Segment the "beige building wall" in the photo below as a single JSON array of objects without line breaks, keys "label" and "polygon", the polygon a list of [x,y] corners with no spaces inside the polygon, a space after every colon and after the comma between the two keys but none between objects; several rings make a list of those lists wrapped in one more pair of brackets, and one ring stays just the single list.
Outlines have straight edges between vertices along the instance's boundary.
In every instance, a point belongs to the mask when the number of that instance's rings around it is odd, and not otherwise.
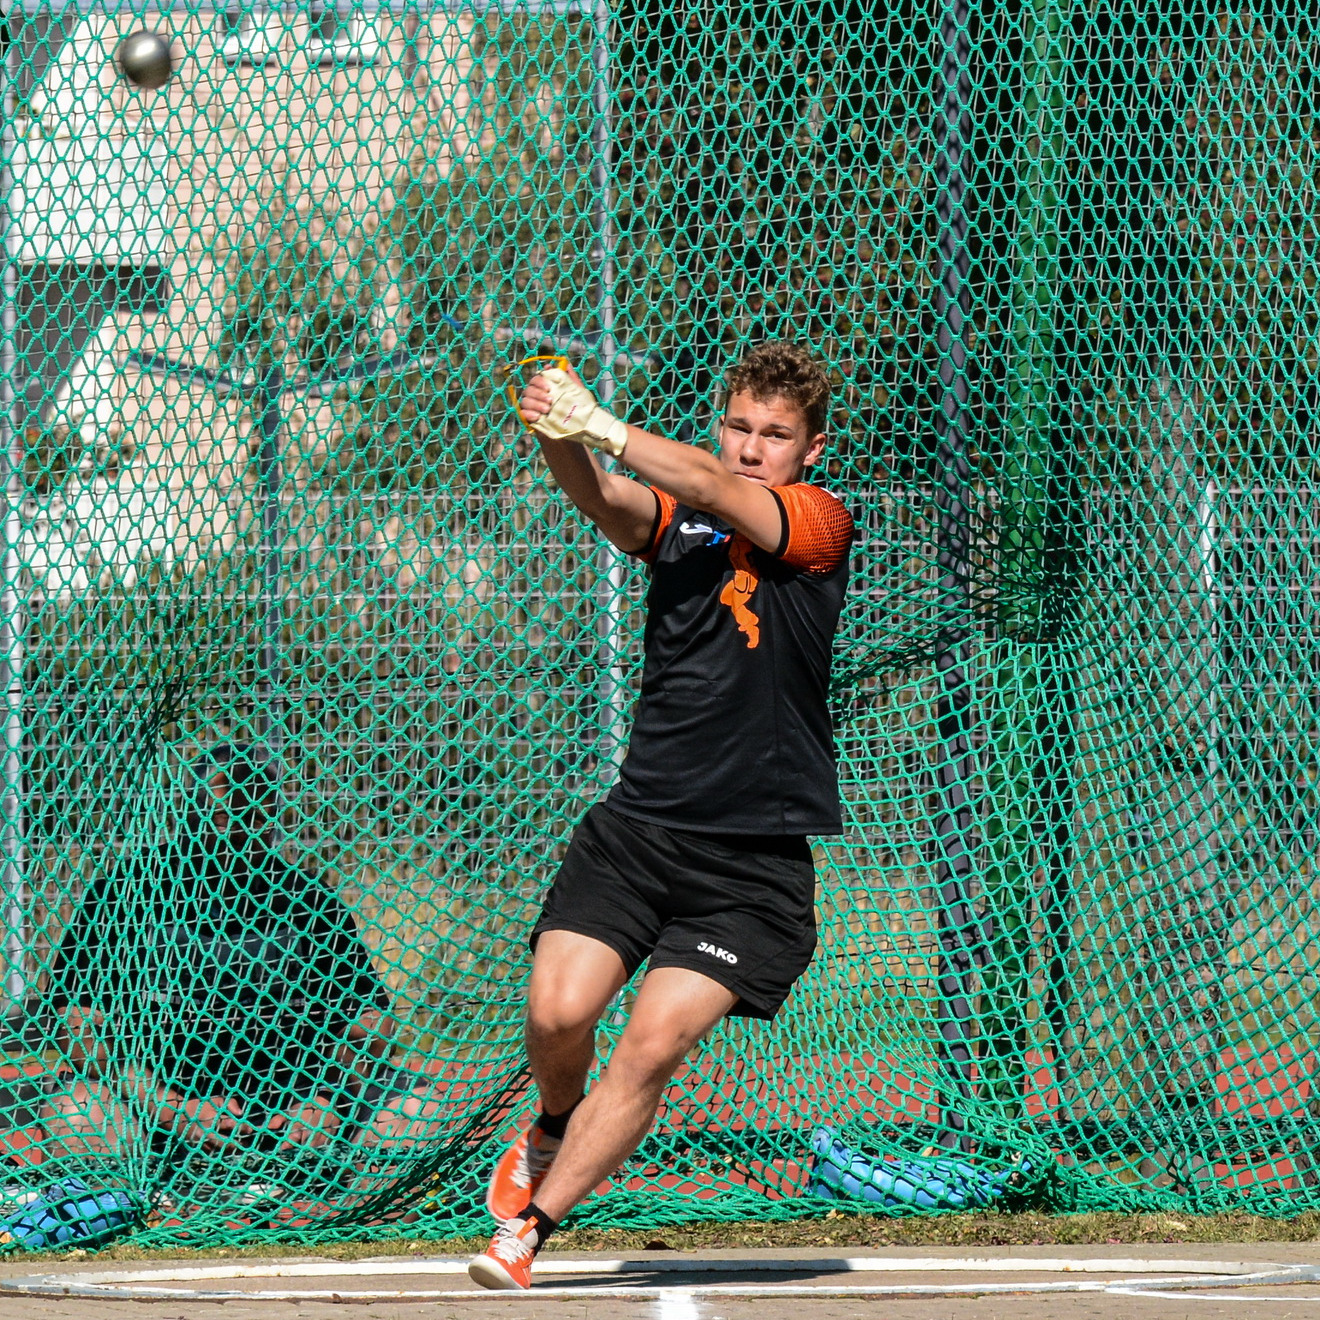
[{"label": "beige building wall", "polygon": [[[262,244],[273,215],[287,209],[307,218],[342,276],[393,208],[395,184],[420,149],[444,175],[457,159],[479,153],[486,116],[472,98],[471,16],[363,13],[343,26],[332,46],[309,26],[307,6],[295,13],[273,5],[243,30],[229,31],[220,14],[90,15],[79,19],[16,122],[19,146],[30,154],[12,210],[30,260],[161,264],[169,278],[169,301],[160,313],[118,313],[105,320],[56,392],[52,421],[67,431],[78,463],[64,488],[27,508],[24,562],[36,595],[77,595],[93,583],[130,585],[146,558],[187,564],[236,536],[255,512],[252,414],[211,386],[143,371],[130,358],[142,351],[215,369],[221,328],[232,307],[233,252],[245,240]],[[176,58],[173,76],[160,91],[137,91],[120,76],[112,57],[122,35],[143,25],[170,37]],[[289,395],[281,401],[285,416],[297,416],[300,446],[330,441],[337,422],[334,406]],[[407,316],[385,264],[385,286],[373,292],[380,352],[389,352],[407,328]]]}]

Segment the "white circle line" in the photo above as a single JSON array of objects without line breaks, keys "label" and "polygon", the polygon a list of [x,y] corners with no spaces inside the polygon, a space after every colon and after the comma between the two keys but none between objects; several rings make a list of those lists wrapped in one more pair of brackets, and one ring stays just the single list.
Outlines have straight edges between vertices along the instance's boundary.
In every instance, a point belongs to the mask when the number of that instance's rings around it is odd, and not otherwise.
[{"label": "white circle line", "polygon": [[[541,1276],[605,1276],[625,1274],[778,1273],[885,1273],[960,1272],[1164,1274],[1237,1277],[1290,1270],[1289,1266],[1270,1262],[1220,1261],[1111,1257],[1070,1258],[1062,1257],[691,1257],[565,1258],[541,1256],[538,1271]],[[306,1278],[353,1275],[466,1275],[469,1257],[436,1257],[424,1259],[378,1259],[359,1261],[278,1261],[85,1272],[66,1277],[83,1285],[197,1281],[239,1278]],[[59,1275],[35,1276],[57,1280]]]},{"label": "white circle line", "polygon": [[[3,1291],[28,1296],[38,1295],[110,1300],[227,1302],[232,1301],[383,1302],[453,1300],[483,1301],[524,1301],[537,1298],[574,1299],[613,1297],[641,1300],[662,1300],[678,1292],[688,1298],[717,1297],[771,1298],[776,1297],[932,1297],[1066,1293],[1109,1293],[1127,1280],[1080,1280],[1063,1282],[865,1285],[700,1285],[681,1288],[620,1285],[535,1287],[530,1291],[492,1291],[481,1289],[352,1290],[316,1289],[251,1290],[124,1287],[7,1288]],[[1182,1282],[1195,1286],[1199,1279],[1173,1279],[1153,1281],[1171,1286]]]},{"label": "white circle line", "polygon": [[[1227,1288],[1208,1293],[1183,1290],[1166,1292],[1138,1287],[1119,1285],[1105,1290],[1108,1294],[1152,1299],[1177,1300],[1233,1301],[1241,1303],[1256,1302],[1273,1302],[1299,1304],[1306,1303],[1320,1303],[1320,1296],[1264,1296],[1257,1294],[1246,1296],[1236,1296]],[[1309,1279],[1298,1282],[1316,1282]]]},{"label": "white circle line", "polygon": [[[469,1289],[254,1289],[169,1287],[168,1283],[262,1277],[407,1273],[456,1273],[461,1261],[290,1262],[265,1266],[247,1265],[31,1276],[0,1281],[0,1293],[128,1300],[375,1302],[480,1299],[484,1301],[525,1299],[529,1297],[573,1299],[608,1296],[661,1301],[705,1297],[940,1297],[995,1294],[1102,1293],[1171,1289],[1167,1296],[1182,1297],[1194,1289],[1212,1289],[1218,1295],[1246,1286],[1320,1282],[1320,1267],[1240,1263],[1231,1273],[1225,1262],[1190,1262],[1193,1271],[1140,1280],[1122,1278],[1000,1282],[859,1284],[688,1283],[683,1285],[631,1284],[618,1276],[626,1272],[740,1273],[749,1268],[791,1273],[821,1272],[840,1263],[829,1259],[757,1260],[706,1258],[690,1262],[659,1261],[550,1261],[546,1274],[589,1273],[604,1277],[594,1285],[544,1285],[525,1291],[494,1292]],[[1155,1273],[1188,1265],[1180,1261],[1031,1258],[1002,1258],[992,1261],[974,1258],[855,1258],[872,1265],[882,1262],[886,1272],[973,1271],[988,1266],[991,1270],[1042,1273]],[[926,1269],[911,1271],[918,1259]]]}]

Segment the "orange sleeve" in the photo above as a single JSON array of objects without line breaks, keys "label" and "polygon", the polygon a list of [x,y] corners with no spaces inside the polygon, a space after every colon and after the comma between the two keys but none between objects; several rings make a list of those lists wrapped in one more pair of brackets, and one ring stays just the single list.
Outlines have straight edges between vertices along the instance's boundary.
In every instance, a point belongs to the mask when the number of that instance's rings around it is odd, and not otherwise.
[{"label": "orange sleeve", "polygon": [[673,496],[654,487],[649,487],[656,499],[656,511],[650,534],[645,545],[634,554],[649,564],[661,538],[671,521],[678,502]]},{"label": "orange sleeve", "polygon": [[827,574],[837,568],[847,555],[855,530],[851,515],[839,499],[823,489],[804,483],[772,489],[784,514],[784,535],[776,556],[790,565],[814,574]]}]

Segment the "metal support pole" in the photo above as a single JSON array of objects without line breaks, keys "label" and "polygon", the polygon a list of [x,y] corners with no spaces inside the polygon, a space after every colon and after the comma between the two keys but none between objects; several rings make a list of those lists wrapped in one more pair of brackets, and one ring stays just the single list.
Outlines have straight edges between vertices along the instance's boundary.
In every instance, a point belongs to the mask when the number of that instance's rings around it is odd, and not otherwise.
[{"label": "metal support pole", "polygon": [[935,484],[938,557],[943,615],[935,669],[939,680],[937,784],[941,803],[932,828],[939,846],[937,865],[939,964],[938,1045],[944,1088],[939,1099],[944,1141],[953,1142],[966,1123],[956,1106],[973,1098],[973,984],[977,949],[982,935],[968,889],[977,839],[969,795],[976,769],[971,744],[973,693],[969,672],[971,642],[968,627],[971,568],[969,509],[971,473],[967,450],[972,430],[966,323],[970,261],[965,194],[970,163],[972,78],[969,0],[951,0],[941,13],[936,160],[938,239],[935,253],[934,288],[940,376]]},{"label": "metal support pole", "polygon": [[[610,8],[603,2],[592,6],[593,118],[593,224],[596,239],[594,257],[598,273],[599,360],[600,371],[595,388],[602,404],[608,408],[617,388],[614,373],[617,356],[615,290],[616,274],[612,187],[613,130],[611,96]],[[626,744],[622,731],[632,701],[624,680],[627,563],[624,555],[603,539],[598,554],[601,606],[603,663],[598,687],[600,726],[600,764],[618,767]]]},{"label": "metal support pole", "polygon": [[1208,845],[1202,855],[1202,863],[1208,870],[1217,857],[1220,845],[1219,826],[1223,795],[1221,789],[1221,703],[1222,667],[1219,492],[1216,481],[1209,477],[1204,485],[1197,507],[1198,547],[1203,595],[1209,623],[1208,636],[1211,658],[1207,667],[1207,687],[1205,779],[1208,792],[1213,793],[1214,824]]},{"label": "metal support pole", "polygon": [[1077,686],[1069,642],[1059,637],[1041,648],[1038,781],[1043,820],[1039,846],[1046,880],[1042,912],[1048,944],[1044,1011],[1049,1028],[1055,1080],[1064,1106],[1075,1100],[1080,1054],[1075,1009],[1075,979],[1071,966],[1073,939],[1074,816],[1077,803],[1076,767],[1077,747],[1076,718]]},{"label": "metal support pole", "polygon": [[[1240,890],[1232,868],[1225,866],[1223,755],[1223,570],[1221,490],[1213,476],[1207,478],[1197,505],[1198,551],[1209,657],[1203,669],[1205,751],[1200,819],[1207,820],[1197,850],[1197,862],[1202,873],[1201,898],[1189,923],[1206,966],[1221,967],[1227,964],[1230,933]],[[1219,1010],[1222,1000],[1219,990],[1203,985],[1199,1016],[1206,1029],[1201,1038],[1217,1052],[1228,1045],[1226,1025]]]},{"label": "metal support pole", "polygon": [[0,153],[0,258],[3,262],[3,306],[0,310],[0,482],[4,503],[3,568],[0,572],[0,685],[5,701],[0,820],[0,892],[4,906],[7,1016],[19,1012],[27,991],[26,867],[22,793],[23,655],[25,624],[19,589],[23,450],[23,432],[16,419],[20,393],[16,386],[18,266],[11,256],[14,234],[9,202],[13,194],[14,122],[14,74],[11,44],[4,51],[3,120]]},{"label": "metal support pole", "polygon": [[260,737],[274,760],[282,754],[285,730],[285,720],[281,636],[283,616],[283,603],[280,591],[282,563],[278,544],[279,506],[283,474],[279,448],[279,436],[282,424],[281,401],[285,386],[283,371],[273,364],[262,379],[254,399],[259,412],[258,423],[261,440],[259,463],[263,499],[261,554],[263,623],[261,692],[262,704],[257,721]]},{"label": "metal support pole", "polygon": [[[1036,0],[1025,8],[1014,271],[1010,298],[1012,351],[1005,377],[1006,414],[999,544],[999,648],[989,790],[994,805],[986,816],[985,902],[996,924],[984,986],[981,1055],[984,1098],[1006,1119],[1021,1120],[1028,1081],[1025,1056],[1039,1032],[1032,1020],[1033,904],[1042,911],[1051,940],[1048,1016],[1057,1072],[1068,1070],[1066,1042],[1057,1034],[1067,1023],[1072,997],[1067,979],[1072,914],[1070,843],[1072,797],[1062,773],[1075,754],[1065,601],[1058,595],[1073,548],[1074,492],[1073,429],[1062,422],[1057,375],[1055,322],[1059,314],[1062,193],[1068,139],[1064,120],[1070,0]],[[1049,877],[1043,897],[1038,887],[1041,867]]]},{"label": "metal support pole", "polygon": [[[618,349],[615,333],[615,242],[611,172],[613,137],[611,94],[610,10],[607,0],[601,0],[592,7],[593,58],[593,225],[596,237],[595,261],[599,273],[598,314],[600,325],[598,395],[603,405],[609,407],[617,387],[614,372]],[[598,688],[600,729],[599,766],[617,768],[621,764],[626,744],[623,731],[631,701],[624,679],[627,562],[624,555],[602,537],[598,553],[602,601],[604,659]],[[625,1022],[621,991],[613,997],[605,1025],[618,1031]],[[617,465],[614,459],[605,459],[606,465]]]}]

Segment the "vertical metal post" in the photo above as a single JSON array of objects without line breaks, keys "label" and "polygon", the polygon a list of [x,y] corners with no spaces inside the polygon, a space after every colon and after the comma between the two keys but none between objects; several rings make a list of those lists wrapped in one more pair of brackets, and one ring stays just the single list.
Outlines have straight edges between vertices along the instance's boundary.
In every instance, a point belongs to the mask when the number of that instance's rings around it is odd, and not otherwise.
[{"label": "vertical metal post", "polygon": [[1042,904],[1048,947],[1044,1001],[1049,1028],[1055,1079],[1062,1102],[1068,1106],[1076,1096],[1077,1026],[1074,1022],[1075,978],[1071,968],[1073,912],[1072,877],[1074,861],[1073,822],[1077,801],[1076,766],[1077,742],[1076,726],[1077,684],[1067,640],[1056,637],[1040,648],[1040,705],[1037,720],[1040,749],[1037,778],[1042,814],[1040,849],[1046,882]]},{"label": "vertical metal post", "polygon": [[[610,8],[606,0],[600,0],[592,6],[593,118],[593,222],[598,283],[599,350],[600,372],[595,388],[603,405],[609,407],[616,390],[614,371],[618,350],[615,329],[615,245],[612,187],[613,132],[611,90]],[[598,688],[601,731],[600,764],[617,766],[621,762],[625,741],[621,733],[631,702],[624,680],[627,563],[623,554],[603,539],[598,554],[601,606],[603,663]]]},{"label": "vertical metal post", "polygon": [[261,691],[263,705],[256,722],[260,737],[274,759],[282,755],[285,727],[281,637],[284,605],[280,594],[282,560],[278,541],[282,470],[279,449],[279,436],[282,424],[281,403],[285,383],[282,370],[278,365],[271,365],[259,384],[254,401],[257,406],[260,437],[259,463],[263,502],[262,508],[261,557],[263,628]]},{"label": "vertical metal post", "polygon": [[593,48],[593,219],[596,238],[595,256],[599,272],[599,297],[601,377],[598,389],[603,403],[608,405],[616,386],[613,370],[617,349],[615,334],[615,245],[611,172],[613,137],[610,30],[611,16],[608,4],[602,0],[592,8]]},{"label": "vertical metal post", "polygon": [[[1198,543],[1202,588],[1209,617],[1208,637],[1211,650],[1208,678],[1208,707],[1206,725],[1206,780],[1215,796],[1215,822],[1212,847],[1217,853],[1219,810],[1222,795],[1219,790],[1221,729],[1219,704],[1221,680],[1221,599],[1219,553],[1219,494],[1215,480],[1211,477],[1206,482],[1199,499],[1197,511]],[[1210,858],[1205,856],[1202,863],[1208,865]]]},{"label": "vertical metal post", "polygon": [[[615,331],[615,241],[612,188],[613,129],[611,95],[610,8],[607,0],[598,0],[592,7],[593,56],[593,226],[596,237],[595,259],[599,273],[598,313],[600,324],[598,394],[602,403],[609,408],[616,389],[614,370],[618,349]],[[602,595],[603,651],[605,660],[599,682],[600,766],[619,767],[626,743],[622,732],[631,701],[624,683],[623,668],[627,567],[624,555],[603,538],[598,552]],[[613,997],[605,1026],[618,1030],[625,1022],[621,991]]]},{"label": "vertical metal post", "polygon": [[[1232,872],[1224,866],[1222,758],[1223,745],[1222,708],[1223,681],[1222,574],[1220,491],[1214,477],[1207,478],[1198,502],[1197,515],[1201,585],[1208,617],[1207,644],[1210,653],[1202,681],[1206,705],[1203,783],[1207,799],[1201,806],[1209,825],[1197,847],[1199,867],[1203,876],[1199,898],[1188,923],[1205,966],[1222,967],[1227,963],[1228,943],[1239,886],[1232,883]],[[1189,996],[1198,1019],[1205,1029],[1202,1039],[1218,1051],[1227,1046],[1225,1023],[1217,1010],[1222,995],[1204,983]]]},{"label": "vertical metal post", "polygon": [[[1034,0],[1022,8],[1021,114],[1011,331],[1012,352],[1005,378],[1006,414],[999,547],[999,644],[990,785],[994,809],[985,816],[985,904],[996,925],[988,959],[981,1016],[984,1095],[1005,1118],[1021,1119],[1027,1079],[1026,1056],[1035,1030],[1030,1019],[1033,901],[1041,907],[1051,936],[1049,1019],[1053,1030],[1063,1031],[1070,1009],[1067,967],[1071,916],[1069,844],[1072,804],[1062,768],[1075,754],[1071,686],[1054,574],[1064,566],[1071,487],[1073,429],[1060,425],[1055,326],[1060,293],[1061,191],[1067,146],[1064,99],[1070,0]],[[1053,1044],[1057,1070],[1065,1071],[1065,1042],[1056,1035]],[[1049,875],[1048,891],[1037,899],[1039,868]]]},{"label": "vertical metal post", "polygon": [[934,500],[943,620],[935,668],[940,683],[936,780],[941,802],[932,827],[938,844],[937,866],[939,963],[938,1046],[945,1089],[939,1099],[946,1141],[966,1127],[956,1105],[973,1097],[973,985],[976,949],[982,937],[968,888],[977,838],[969,798],[975,767],[971,744],[973,693],[969,671],[971,642],[967,624],[972,569],[968,508],[971,474],[967,451],[972,429],[966,321],[970,262],[965,194],[970,160],[972,78],[969,0],[948,0],[940,18],[936,164],[938,235],[934,265],[934,301],[939,360],[939,404],[935,416],[937,443]]},{"label": "vertical metal post", "polygon": [[12,256],[14,236],[9,204],[13,193],[14,125],[14,72],[11,40],[4,50],[2,144],[0,148],[0,258],[3,262],[3,305],[0,309],[0,480],[4,503],[3,567],[0,571],[0,689],[4,692],[5,710],[0,818],[0,868],[4,872],[0,892],[4,910],[7,1011],[14,1014],[23,1002],[28,986],[26,967],[27,933],[26,929],[25,854],[22,789],[23,652],[25,625],[19,590],[23,445],[22,428],[16,419],[20,393],[16,384],[18,267]]}]

